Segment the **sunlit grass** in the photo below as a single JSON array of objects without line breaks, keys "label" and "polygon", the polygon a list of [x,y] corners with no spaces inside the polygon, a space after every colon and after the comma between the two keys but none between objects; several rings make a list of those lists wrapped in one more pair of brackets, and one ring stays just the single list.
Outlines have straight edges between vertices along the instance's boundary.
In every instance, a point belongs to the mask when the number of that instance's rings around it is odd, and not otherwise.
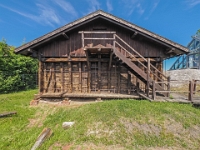
[{"label": "sunlit grass", "polygon": [[[50,148],[55,149],[62,149],[63,146],[70,145],[71,149],[75,149],[80,146],[83,149],[105,149],[112,146],[119,147],[126,149],[142,149],[163,147],[175,149],[199,149],[198,145],[200,144],[200,122],[200,110],[193,107],[189,104],[167,103],[157,103],[146,101],[124,100],[114,100],[88,104],[77,107],[64,106],[62,107],[54,105],[43,104],[39,104],[39,106],[29,106],[30,101],[38,90],[32,90],[30,91],[0,95],[0,112],[11,111],[17,111],[17,115],[4,118],[0,118],[0,149],[4,150],[23,149],[21,150],[31,149],[36,139],[45,126],[53,129],[53,135],[46,141],[42,145],[39,149],[43,149],[45,150]],[[62,123],[66,121],[75,121],[75,125],[65,131],[62,127]]]}]

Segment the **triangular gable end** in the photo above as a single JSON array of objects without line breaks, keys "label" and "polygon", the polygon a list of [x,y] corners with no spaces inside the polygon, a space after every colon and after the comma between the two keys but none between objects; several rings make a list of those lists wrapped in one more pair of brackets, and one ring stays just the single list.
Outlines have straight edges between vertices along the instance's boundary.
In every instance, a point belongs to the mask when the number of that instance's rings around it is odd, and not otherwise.
[{"label": "triangular gable end", "polygon": [[70,31],[71,30],[76,28],[98,18],[102,18],[108,21],[128,29],[147,38],[152,40],[162,45],[164,45],[168,47],[168,53],[173,52],[173,53],[172,57],[186,53],[188,53],[188,49],[185,47],[179,44],[165,38],[161,36],[147,30],[136,25],[126,21],[120,18],[114,16],[101,10],[99,10],[97,11],[92,13],[86,16],[68,24],[49,33],[23,45],[15,49],[15,52],[18,53],[26,55],[34,48],[41,45],[50,40],[62,35],[65,35],[65,33]]}]

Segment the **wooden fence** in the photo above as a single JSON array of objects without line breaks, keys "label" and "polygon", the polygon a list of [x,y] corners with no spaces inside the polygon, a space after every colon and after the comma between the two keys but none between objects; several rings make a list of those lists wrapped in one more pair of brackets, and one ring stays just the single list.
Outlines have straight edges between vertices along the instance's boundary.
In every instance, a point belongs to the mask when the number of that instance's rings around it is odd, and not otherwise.
[{"label": "wooden fence", "polygon": [[[194,97],[197,92],[200,92],[197,89],[197,85],[200,85],[200,80],[190,80],[192,81],[187,80],[183,81],[173,80],[168,81],[170,80],[162,82],[157,82],[153,81],[152,86],[153,86],[152,91],[152,99],[154,100],[156,99],[156,95],[158,95],[155,93],[168,93],[168,97],[170,94],[171,93],[188,93],[188,101],[193,102],[194,102]],[[167,90],[168,89],[170,89],[170,84],[175,83],[184,85],[183,84],[185,85],[183,86],[188,86],[185,88],[189,90],[181,90],[183,91],[178,90],[172,91],[173,90],[159,91],[155,90],[155,85],[156,83],[161,84],[169,85],[168,86]],[[199,101],[200,103],[200,99],[199,97]]]}]

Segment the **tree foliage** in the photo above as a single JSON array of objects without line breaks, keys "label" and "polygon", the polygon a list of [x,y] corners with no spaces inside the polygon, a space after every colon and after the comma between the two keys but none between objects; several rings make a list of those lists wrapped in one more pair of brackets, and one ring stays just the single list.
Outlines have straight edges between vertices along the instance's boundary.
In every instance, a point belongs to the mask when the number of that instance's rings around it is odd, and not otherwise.
[{"label": "tree foliage", "polygon": [[3,40],[4,41],[0,42],[0,93],[6,93],[14,91],[24,90],[26,89],[35,88],[36,86],[36,82],[38,62],[34,59],[29,57],[24,56],[15,54],[14,51],[14,47],[12,47],[6,44],[7,43]]},{"label": "tree foliage", "polygon": [[196,31],[198,32],[195,34],[200,34],[200,29]]}]

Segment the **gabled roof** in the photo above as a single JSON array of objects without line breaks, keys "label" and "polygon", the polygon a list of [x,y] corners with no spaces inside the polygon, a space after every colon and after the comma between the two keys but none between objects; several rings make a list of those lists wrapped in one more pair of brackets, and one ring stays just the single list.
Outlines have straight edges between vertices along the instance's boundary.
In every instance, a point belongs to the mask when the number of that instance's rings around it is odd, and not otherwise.
[{"label": "gabled roof", "polygon": [[21,53],[25,50],[26,51],[39,45],[50,40],[51,39],[59,36],[66,32],[71,30],[86,23],[91,21],[100,17],[119,25],[129,29],[137,33],[153,40],[167,46],[168,47],[174,49],[176,49],[180,52],[177,54],[187,53],[188,51],[189,50],[185,47],[179,44],[165,38],[147,30],[129,22],[105,12],[101,10],[98,10],[84,17],[74,21],[59,28],[34,40],[23,45],[15,49],[16,54],[17,53]]}]

